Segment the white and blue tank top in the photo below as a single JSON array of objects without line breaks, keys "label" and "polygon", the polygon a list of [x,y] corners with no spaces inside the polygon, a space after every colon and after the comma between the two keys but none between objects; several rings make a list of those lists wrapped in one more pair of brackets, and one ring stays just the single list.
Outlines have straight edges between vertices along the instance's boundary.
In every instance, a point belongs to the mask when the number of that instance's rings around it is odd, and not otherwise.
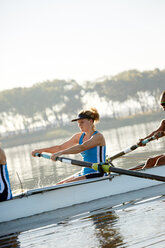
[{"label": "white and blue tank top", "polygon": [[0,164],[0,202],[3,201],[8,200],[12,198],[12,194],[10,185],[9,176],[7,168],[7,164],[3,165]]},{"label": "white and blue tank top", "polygon": [[[106,146],[97,146],[95,147],[94,147],[90,149],[86,150],[82,152],[81,153],[83,160],[84,161],[86,162],[97,163],[105,162],[106,154]],[[91,173],[96,173],[96,171],[94,169],[90,168],[83,167],[82,172],[81,170],[81,175],[85,175]],[[83,143],[83,139],[85,135],[85,133],[82,133],[82,134],[79,140],[79,144],[81,144]],[[98,131],[95,131],[92,136],[98,133]]]}]

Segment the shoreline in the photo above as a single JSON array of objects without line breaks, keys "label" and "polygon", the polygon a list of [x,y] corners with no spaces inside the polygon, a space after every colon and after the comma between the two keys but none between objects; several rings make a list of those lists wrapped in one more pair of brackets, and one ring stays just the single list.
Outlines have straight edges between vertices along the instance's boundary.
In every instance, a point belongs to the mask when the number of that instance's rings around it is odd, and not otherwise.
[{"label": "shoreline", "polygon": [[[72,136],[74,133],[79,131],[79,130],[76,124],[70,123],[69,125],[57,128],[53,127],[51,128],[47,128],[43,130],[33,132],[24,134],[18,134],[14,135],[14,133],[12,136],[0,137],[0,142],[3,148],[10,148],[16,146],[17,146],[45,141],[51,140],[56,138],[58,139]],[[157,112],[155,112],[138,115],[134,116],[130,116],[126,118],[114,119],[107,117],[101,118],[101,122],[97,124],[97,129],[101,131],[103,131],[115,128],[119,128],[121,127],[134,125],[144,123],[156,121],[161,121],[164,117],[164,113],[161,111]]]}]

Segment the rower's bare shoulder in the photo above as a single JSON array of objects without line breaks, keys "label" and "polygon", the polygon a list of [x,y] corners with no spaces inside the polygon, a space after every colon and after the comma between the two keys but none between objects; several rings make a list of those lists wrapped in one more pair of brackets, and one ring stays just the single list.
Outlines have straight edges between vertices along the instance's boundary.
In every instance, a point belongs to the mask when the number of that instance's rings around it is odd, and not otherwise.
[{"label": "rower's bare shoulder", "polygon": [[99,145],[105,145],[105,139],[102,133],[98,132],[96,135],[97,139],[99,140],[101,144]]},{"label": "rower's bare shoulder", "polygon": [[102,133],[98,132],[96,135],[98,136],[96,137],[103,138],[104,137]]}]

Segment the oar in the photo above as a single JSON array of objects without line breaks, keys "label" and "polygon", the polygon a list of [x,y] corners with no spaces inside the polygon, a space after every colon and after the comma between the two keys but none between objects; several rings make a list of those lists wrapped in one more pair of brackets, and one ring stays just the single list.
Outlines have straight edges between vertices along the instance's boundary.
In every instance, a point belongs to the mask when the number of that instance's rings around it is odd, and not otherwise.
[{"label": "oar", "polygon": [[[132,146],[127,148],[120,152],[116,154],[111,157],[108,158],[108,161],[111,161],[124,155],[138,148],[139,146],[140,148],[140,146],[136,144]],[[143,146],[144,145],[150,142],[151,141],[156,139],[155,136],[153,136],[149,138],[142,141]]]},{"label": "oar", "polygon": [[[132,171],[124,169],[114,167],[107,163],[103,163],[101,164],[97,163],[93,163],[82,161],[77,160],[64,157],[57,157],[56,160],[66,163],[79,166],[84,167],[92,168],[97,171],[100,170],[100,165],[104,172],[110,173],[108,172],[113,172],[121,174],[126,174],[124,175],[132,176],[136,177],[149,179],[154,180],[165,182],[165,177],[151,174],[134,171]],[[42,157],[49,159],[51,158],[51,156],[47,154],[42,154],[36,153],[35,156]]]}]

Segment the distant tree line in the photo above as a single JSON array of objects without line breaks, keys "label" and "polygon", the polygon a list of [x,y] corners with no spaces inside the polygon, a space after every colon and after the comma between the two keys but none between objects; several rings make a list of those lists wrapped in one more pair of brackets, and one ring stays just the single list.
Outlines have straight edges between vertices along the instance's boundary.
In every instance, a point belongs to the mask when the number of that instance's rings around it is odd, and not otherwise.
[{"label": "distant tree line", "polygon": [[122,116],[131,115],[156,110],[159,108],[159,100],[160,94],[165,88],[165,70],[154,69],[156,70],[140,72],[136,70],[131,70],[123,72],[110,78],[105,78],[91,82],[89,81],[81,85],[74,80],[67,81],[61,80],[46,81],[42,83],[38,83],[28,88],[16,88],[0,92],[0,127],[1,133],[10,131],[17,132],[29,132],[50,126],[63,126],[83,108],[89,106],[94,106],[98,108],[100,113],[105,116],[110,116],[113,118],[118,118]]}]

